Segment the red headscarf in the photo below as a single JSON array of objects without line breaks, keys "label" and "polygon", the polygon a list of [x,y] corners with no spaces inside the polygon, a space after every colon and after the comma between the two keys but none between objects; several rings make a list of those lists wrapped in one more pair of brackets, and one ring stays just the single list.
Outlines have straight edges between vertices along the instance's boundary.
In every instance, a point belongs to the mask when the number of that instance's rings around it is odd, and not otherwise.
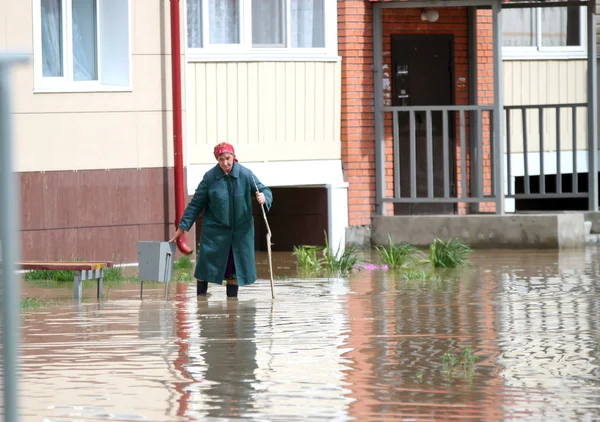
[{"label": "red headscarf", "polygon": [[218,156],[224,153],[229,153],[233,155],[234,155],[234,162],[238,162],[237,158],[235,158],[235,154],[234,147],[230,144],[226,142],[222,142],[215,146],[214,151],[214,155],[218,160]]}]

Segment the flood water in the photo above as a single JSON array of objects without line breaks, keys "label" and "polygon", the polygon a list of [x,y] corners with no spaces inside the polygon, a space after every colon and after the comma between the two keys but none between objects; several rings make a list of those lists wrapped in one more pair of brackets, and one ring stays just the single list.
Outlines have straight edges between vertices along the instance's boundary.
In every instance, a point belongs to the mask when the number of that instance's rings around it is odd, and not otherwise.
[{"label": "flood water", "polygon": [[[355,420],[486,420],[592,421],[600,419],[600,284],[599,280],[600,249],[573,251],[478,251],[471,256],[473,267],[443,281],[408,281],[385,271],[362,271],[346,279],[295,279],[295,264],[289,254],[275,254],[276,298],[271,300],[265,254],[259,254],[258,270],[261,280],[251,286],[241,288],[239,300],[227,300],[224,287],[210,285],[208,298],[195,298],[195,284],[172,283],[167,302],[161,285],[144,286],[144,301],[139,300],[139,284],[113,285],[102,303],[96,302],[92,285],[84,291],[85,299],[79,306],[72,301],[71,282],[63,288],[42,288],[23,281],[23,294],[54,299],[50,307],[22,310],[21,413],[24,421],[166,421],[251,419],[281,421],[304,420],[334,421]],[[444,353],[459,355],[467,348],[477,357],[474,367],[444,366]]]}]

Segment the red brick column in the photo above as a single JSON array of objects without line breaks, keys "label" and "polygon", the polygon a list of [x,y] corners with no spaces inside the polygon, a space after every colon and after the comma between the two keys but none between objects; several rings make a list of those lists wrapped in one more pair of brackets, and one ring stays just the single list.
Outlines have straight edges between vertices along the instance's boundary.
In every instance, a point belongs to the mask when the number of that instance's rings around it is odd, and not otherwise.
[{"label": "red brick column", "polygon": [[[492,15],[491,10],[479,10],[477,13],[477,25],[476,29],[477,39],[477,86],[478,91],[477,96],[479,105],[489,105],[494,104],[494,78],[493,55],[493,38]],[[490,123],[489,114],[486,113],[483,123],[483,168],[484,184],[483,186],[484,194],[492,194],[492,182],[493,176],[491,162],[491,142],[490,131],[491,127]],[[495,212],[496,203],[480,203],[480,212]]]},{"label": "red brick column", "polygon": [[338,50],[342,60],[341,136],[342,159],[346,181],[349,185],[348,194],[349,226],[371,225],[371,218],[375,213],[375,156],[373,98],[372,5],[363,0],[338,0]]}]

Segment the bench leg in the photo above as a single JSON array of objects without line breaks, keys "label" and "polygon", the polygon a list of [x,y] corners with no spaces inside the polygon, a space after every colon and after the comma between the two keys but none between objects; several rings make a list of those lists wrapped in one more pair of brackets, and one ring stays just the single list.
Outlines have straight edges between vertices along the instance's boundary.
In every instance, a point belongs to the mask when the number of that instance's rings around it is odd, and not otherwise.
[{"label": "bench leg", "polygon": [[82,283],[81,270],[80,272],[79,270],[74,272],[74,299],[76,300],[80,300],[82,296]]},{"label": "bench leg", "polygon": [[99,272],[97,284],[97,299],[100,300],[102,296],[103,288],[103,269],[100,269]]}]

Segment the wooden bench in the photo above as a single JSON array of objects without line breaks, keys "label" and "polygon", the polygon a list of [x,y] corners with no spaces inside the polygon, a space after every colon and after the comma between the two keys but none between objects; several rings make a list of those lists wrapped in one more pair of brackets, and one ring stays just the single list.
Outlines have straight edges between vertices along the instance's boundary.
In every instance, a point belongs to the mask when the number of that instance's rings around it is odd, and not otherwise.
[{"label": "wooden bench", "polygon": [[63,270],[74,271],[74,299],[79,300],[82,298],[82,282],[85,280],[97,280],[97,298],[100,299],[102,295],[102,289],[104,273],[104,269],[113,267],[113,262],[20,262],[17,266],[24,270]]}]

